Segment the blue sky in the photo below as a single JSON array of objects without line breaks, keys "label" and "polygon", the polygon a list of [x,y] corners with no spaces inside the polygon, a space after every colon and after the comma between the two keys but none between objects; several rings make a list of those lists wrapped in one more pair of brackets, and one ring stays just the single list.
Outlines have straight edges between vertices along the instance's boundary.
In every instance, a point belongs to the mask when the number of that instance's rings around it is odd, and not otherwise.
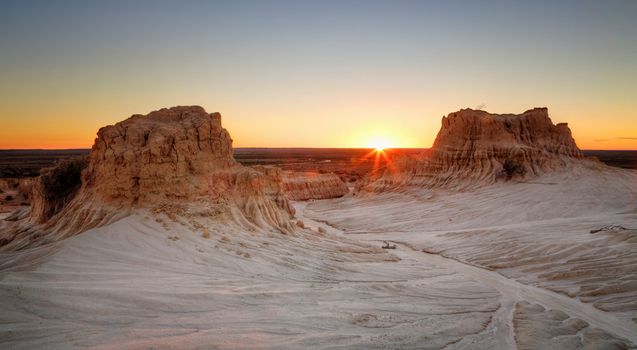
[{"label": "blue sky", "polygon": [[385,137],[398,147],[428,147],[437,133],[441,116],[461,108],[482,106],[492,112],[520,112],[536,106],[547,106],[554,121],[568,121],[582,148],[637,148],[631,137],[637,136],[637,20],[637,1],[229,1],[0,1],[0,116],[4,131],[0,131],[0,147],[89,147],[98,128],[135,114],[173,105],[198,104],[224,115],[224,123],[239,146],[366,146],[367,139]]}]

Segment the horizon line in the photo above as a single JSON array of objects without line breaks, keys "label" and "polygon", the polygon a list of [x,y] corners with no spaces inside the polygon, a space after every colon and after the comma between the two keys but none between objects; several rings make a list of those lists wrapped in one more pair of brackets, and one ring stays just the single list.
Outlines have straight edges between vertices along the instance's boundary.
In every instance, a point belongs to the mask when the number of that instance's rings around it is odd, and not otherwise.
[{"label": "horizon line", "polygon": [[[359,149],[370,150],[375,148],[373,147],[303,147],[305,146],[298,147],[294,146],[290,147],[275,147],[251,146],[249,147],[233,147],[232,150],[239,149],[341,149],[345,150],[348,149]],[[92,150],[91,146],[86,148],[0,148],[0,152],[9,151],[77,151]],[[433,148],[431,147],[387,147],[386,150],[415,150],[420,149],[425,150]],[[637,152],[637,149],[579,149],[582,151],[633,151]]]}]

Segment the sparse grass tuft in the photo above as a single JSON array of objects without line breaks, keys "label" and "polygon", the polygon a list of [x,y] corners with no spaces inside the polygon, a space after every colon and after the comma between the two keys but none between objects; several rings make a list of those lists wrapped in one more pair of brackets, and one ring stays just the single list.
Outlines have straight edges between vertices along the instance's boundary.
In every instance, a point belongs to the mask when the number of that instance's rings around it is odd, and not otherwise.
[{"label": "sparse grass tuft", "polygon": [[498,177],[502,177],[508,180],[512,179],[513,177],[520,176],[524,176],[526,172],[524,166],[512,160],[508,159],[503,163],[503,168],[500,174],[498,174]]}]

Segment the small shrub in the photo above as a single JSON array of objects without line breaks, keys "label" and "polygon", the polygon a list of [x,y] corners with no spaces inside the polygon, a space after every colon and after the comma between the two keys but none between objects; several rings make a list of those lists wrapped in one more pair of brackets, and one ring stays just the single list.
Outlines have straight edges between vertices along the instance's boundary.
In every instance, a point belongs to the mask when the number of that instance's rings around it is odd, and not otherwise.
[{"label": "small shrub", "polygon": [[525,168],[521,165],[509,159],[508,159],[504,162],[503,167],[503,174],[502,174],[507,180],[511,179],[515,176],[520,175],[518,176],[523,176],[525,173]]},{"label": "small shrub", "polygon": [[210,234],[208,229],[206,228],[203,229],[202,237],[206,239],[209,239],[210,238]]},{"label": "small shrub", "polygon": [[296,226],[300,227],[302,229],[306,228],[305,227],[304,222],[302,220],[298,220],[296,223]]},{"label": "small shrub", "polygon": [[86,157],[61,160],[55,166],[42,169],[35,185],[41,193],[43,204],[43,211],[41,214],[41,219],[46,220],[62,210],[67,203],[73,198],[81,186],[81,175],[82,171],[87,165],[87,161]]}]

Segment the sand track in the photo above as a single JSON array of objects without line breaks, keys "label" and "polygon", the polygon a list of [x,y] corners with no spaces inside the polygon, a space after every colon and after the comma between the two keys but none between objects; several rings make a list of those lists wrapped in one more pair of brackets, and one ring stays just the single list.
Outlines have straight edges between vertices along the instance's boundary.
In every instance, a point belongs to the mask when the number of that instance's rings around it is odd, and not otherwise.
[{"label": "sand track", "polygon": [[400,242],[392,241],[404,248],[395,253],[400,257],[407,255],[417,256],[422,255],[423,263],[429,263],[452,270],[466,276],[469,276],[498,290],[502,295],[504,304],[509,305],[511,301],[517,302],[522,301],[541,305],[545,308],[564,311],[572,317],[576,317],[588,323],[594,327],[610,330],[618,336],[637,344],[637,323],[631,323],[608,312],[603,311],[581,301],[552,291],[524,284],[495,272],[438,255],[417,251]]}]

